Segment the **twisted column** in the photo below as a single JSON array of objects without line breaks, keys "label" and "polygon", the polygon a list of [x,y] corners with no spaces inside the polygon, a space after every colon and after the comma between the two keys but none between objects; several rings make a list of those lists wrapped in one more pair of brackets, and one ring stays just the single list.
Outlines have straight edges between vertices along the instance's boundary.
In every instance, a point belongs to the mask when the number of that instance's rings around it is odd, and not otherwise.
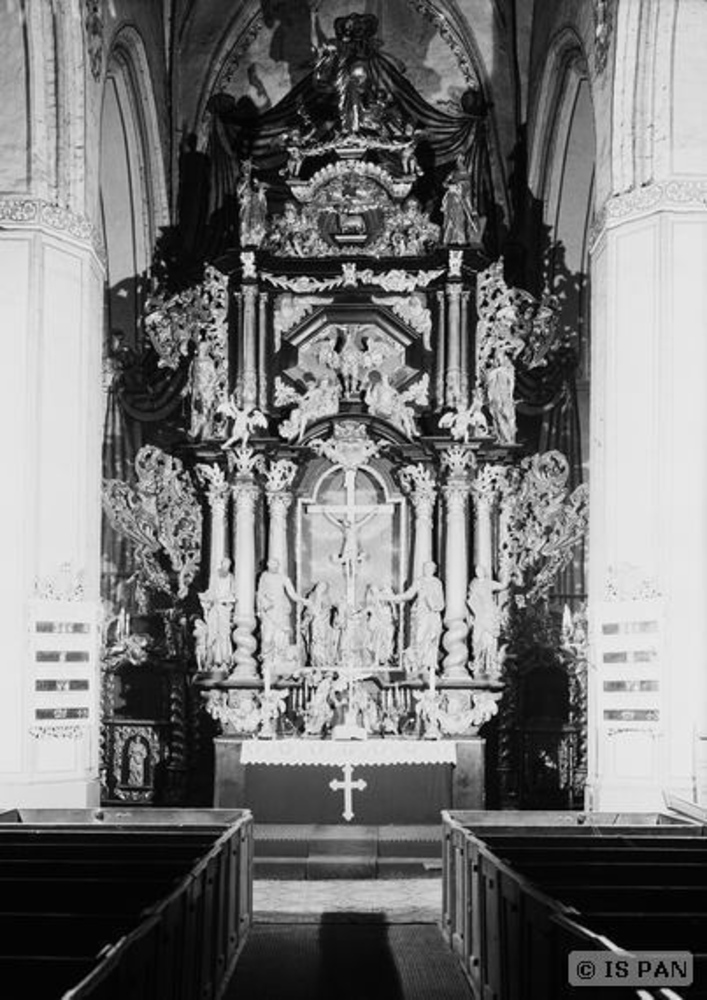
[{"label": "twisted column", "polygon": [[235,664],[232,677],[237,680],[257,678],[255,654],[257,644],[253,634],[256,626],[255,603],[255,508],[259,493],[251,472],[238,475],[232,487],[235,512],[235,533],[234,544],[235,566],[235,592],[236,596],[234,640],[236,648],[234,656]]},{"label": "twisted column", "polygon": [[450,680],[467,679],[468,650],[467,646],[468,626],[466,610],[466,595],[468,579],[466,508],[470,485],[465,470],[472,460],[471,454],[458,447],[449,449],[445,457],[450,468],[449,480],[443,489],[445,500],[446,537],[445,566],[445,595],[446,601],[443,644],[446,654],[443,661],[443,676]]}]

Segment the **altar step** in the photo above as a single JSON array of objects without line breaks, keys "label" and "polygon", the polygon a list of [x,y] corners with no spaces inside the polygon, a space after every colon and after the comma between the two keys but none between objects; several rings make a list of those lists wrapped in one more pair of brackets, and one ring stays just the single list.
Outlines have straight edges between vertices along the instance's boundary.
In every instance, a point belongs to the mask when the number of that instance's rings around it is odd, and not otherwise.
[{"label": "altar step", "polygon": [[255,878],[267,879],[321,880],[326,879],[388,879],[438,877],[441,871],[441,826],[382,826],[255,824]]}]

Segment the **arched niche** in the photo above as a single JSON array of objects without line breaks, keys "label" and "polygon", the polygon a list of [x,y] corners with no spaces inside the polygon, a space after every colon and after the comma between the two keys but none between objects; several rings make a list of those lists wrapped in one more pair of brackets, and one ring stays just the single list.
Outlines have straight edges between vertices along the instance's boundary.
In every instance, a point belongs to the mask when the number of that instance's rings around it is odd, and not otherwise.
[{"label": "arched niche", "polygon": [[100,140],[100,211],[107,261],[106,327],[108,331],[121,331],[129,345],[137,341],[143,279],[150,265],[152,251],[159,228],[168,221],[168,208],[157,116],[144,47],[135,29],[125,28],[117,35],[109,58],[104,88]]}]

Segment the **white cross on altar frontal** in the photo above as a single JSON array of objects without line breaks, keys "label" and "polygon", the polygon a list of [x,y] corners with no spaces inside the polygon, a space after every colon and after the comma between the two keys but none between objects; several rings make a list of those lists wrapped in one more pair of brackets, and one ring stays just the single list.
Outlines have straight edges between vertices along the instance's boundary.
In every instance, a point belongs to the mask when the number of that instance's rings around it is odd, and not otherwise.
[{"label": "white cross on altar frontal", "polygon": [[352,794],[353,790],[363,791],[367,786],[367,782],[362,779],[352,780],[354,765],[350,763],[344,763],[342,766],[344,776],[343,780],[335,779],[331,780],[329,784],[331,789],[335,791],[340,790],[344,790],[344,809],[342,815],[344,819],[348,822],[352,820],[354,816],[354,812],[352,806]]}]

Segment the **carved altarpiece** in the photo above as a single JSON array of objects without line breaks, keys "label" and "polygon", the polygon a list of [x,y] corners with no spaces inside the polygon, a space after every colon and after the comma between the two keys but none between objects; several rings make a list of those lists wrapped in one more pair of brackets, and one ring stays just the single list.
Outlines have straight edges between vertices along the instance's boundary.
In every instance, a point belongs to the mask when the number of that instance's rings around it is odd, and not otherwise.
[{"label": "carved altarpiece", "polygon": [[[482,250],[477,192],[466,183],[465,224],[439,226],[414,196],[419,169],[415,155],[420,125],[404,100],[381,116],[370,80],[339,100],[336,113],[318,129],[307,129],[307,112],[283,139],[270,140],[282,152],[285,201],[280,212],[270,208],[255,162],[242,172],[240,244],[206,271],[202,285],[170,298],[156,291],[145,324],[161,366],[187,372],[181,433],[159,464],[152,452],[140,455],[143,477],[134,485],[106,483],[107,516],[138,545],[138,594],[159,592],[163,615],[178,623],[180,657],[193,677],[192,690],[221,734],[241,739],[342,741],[473,740],[497,715],[511,660],[509,615],[528,596],[542,601],[586,524],[586,498],[557,484],[563,456],[527,459],[516,437],[515,367],[541,365],[553,350],[554,325],[546,305],[504,283],[502,262],[490,264]],[[448,232],[463,233],[462,243],[444,243]],[[343,81],[349,65],[340,53]]]}]

